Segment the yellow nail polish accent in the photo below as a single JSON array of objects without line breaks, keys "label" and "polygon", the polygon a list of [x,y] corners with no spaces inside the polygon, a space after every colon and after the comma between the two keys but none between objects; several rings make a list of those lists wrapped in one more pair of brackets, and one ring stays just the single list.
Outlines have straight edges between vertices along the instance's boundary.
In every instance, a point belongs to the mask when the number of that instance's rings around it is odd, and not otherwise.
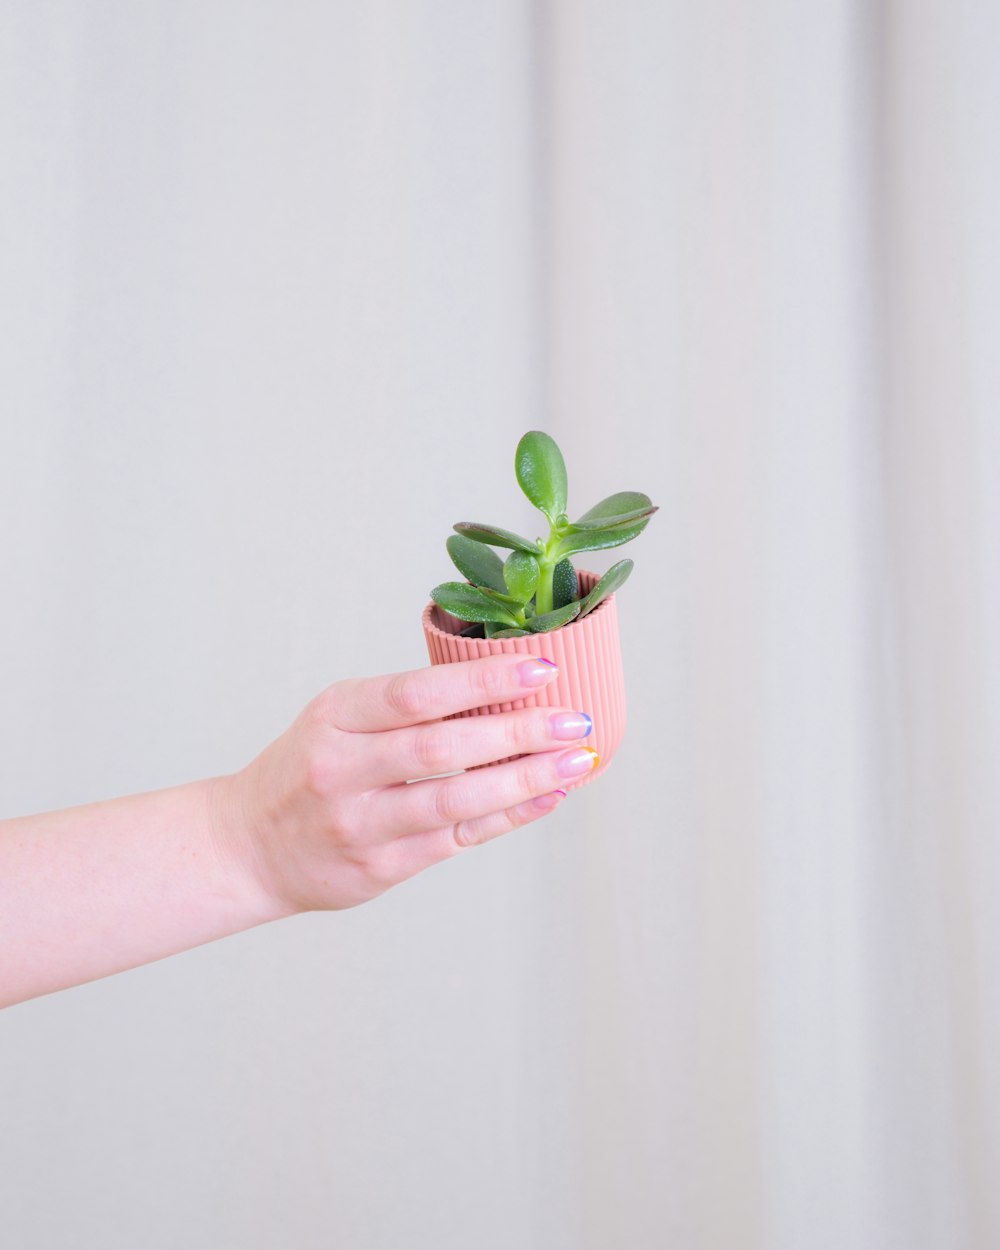
[{"label": "yellow nail polish accent", "polygon": [[596,750],[590,747],[584,747],[583,749],[589,752],[593,757],[593,761],[592,768],[596,768],[600,761],[600,755]]}]

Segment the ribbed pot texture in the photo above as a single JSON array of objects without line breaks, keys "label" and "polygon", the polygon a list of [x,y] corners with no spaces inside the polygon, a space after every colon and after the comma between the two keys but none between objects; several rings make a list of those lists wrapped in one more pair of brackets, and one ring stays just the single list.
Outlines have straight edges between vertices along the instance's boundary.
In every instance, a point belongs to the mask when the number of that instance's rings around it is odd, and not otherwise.
[{"label": "ribbed pot texture", "polygon": [[[542,657],[559,665],[558,678],[524,699],[456,713],[446,719],[508,711],[532,706],[562,706],[590,714],[594,728],[585,741],[601,755],[598,767],[582,778],[560,783],[563,789],[575,789],[588,783],[607,769],[622,739],[626,723],[626,705],[616,598],[614,593],[581,620],[552,631],[505,639],[475,639],[456,636],[469,624],[449,614],[432,600],[423,611],[422,622],[431,664],[456,662],[503,653],[518,653]],[[587,594],[599,579],[599,575],[578,569],[579,594]],[[503,763],[521,756],[511,756],[493,763]]]}]

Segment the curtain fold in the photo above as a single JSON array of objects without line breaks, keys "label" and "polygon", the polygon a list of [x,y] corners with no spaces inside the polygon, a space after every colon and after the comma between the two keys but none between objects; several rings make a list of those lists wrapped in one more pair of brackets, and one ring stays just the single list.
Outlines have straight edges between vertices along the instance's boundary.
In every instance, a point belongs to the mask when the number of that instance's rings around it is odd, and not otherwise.
[{"label": "curtain fold", "polygon": [[614,768],[544,822],[426,874],[364,909],[285,922],[5,1013],[0,1023],[0,1188],[11,1245],[340,1247],[754,1250],[990,1250],[998,1244],[1000,771],[1000,352],[1000,9],[966,0],[909,2],[483,3],[97,5],[14,2],[0,8],[0,369],[0,681],[0,818],[238,769],[329,681],[425,664],[419,618],[430,588],[449,574],[443,543],[455,520],[531,525],[511,467],[517,438],[530,427],[553,432],[569,463],[571,515],[616,490],[645,490],[661,508],[636,544],[586,560],[598,572],[626,553],[637,565],[619,599],[630,722]]}]

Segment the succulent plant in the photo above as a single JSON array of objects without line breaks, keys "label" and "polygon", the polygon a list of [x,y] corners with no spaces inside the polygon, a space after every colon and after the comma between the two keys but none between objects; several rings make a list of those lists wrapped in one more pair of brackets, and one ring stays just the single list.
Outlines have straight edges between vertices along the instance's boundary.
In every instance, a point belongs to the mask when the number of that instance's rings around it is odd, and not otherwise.
[{"label": "succulent plant", "polygon": [[[453,616],[473,623],[461,633],[469,637],[504,638],[554,630],[586,615],[627,580],[635,563],[627,558],[611,566],[587,595],[580,596],[577,574],[570,556],[620,546],[638,536],[658,509],[644,493],[631,491],[614,493],[571,522],[567,514],[567,475],[564,458],[553,437],[541,431],[530,431],[521,438],[515,454],[515,471],[520,487],[531,503],[543,513],[549,523],[549,538],[532,540],[493,525],[458,522],[446,544],[449,556],[467,582],[443,582],[431,591],[432,599]],[[492,547],[511,553],[502,560]]]}]

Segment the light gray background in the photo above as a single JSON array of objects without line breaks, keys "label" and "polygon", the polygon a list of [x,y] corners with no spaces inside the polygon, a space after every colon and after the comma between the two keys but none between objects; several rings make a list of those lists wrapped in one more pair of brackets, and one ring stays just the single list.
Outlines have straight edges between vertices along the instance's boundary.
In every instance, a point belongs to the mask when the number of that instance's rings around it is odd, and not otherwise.
[{"label": "light gray background", "polygon": [[481,3],[6,3],[0,3],[0,760],[0,816],[50,809],[238,769],[330,681],[426,664],[419,612],[449,567],[442,545],[455,519],[533,524],[512,476],[513,447],[526,428],[548,428],[566,449],[574,510],[618,489],[644,489],[659,503],[620,603],[631,721],[614,768],[545,821],[425,874],[362,909],[287,921],[5,1012],[0,1020],[0,1235],[11,1250],[262,1247],[794,1250],[986,1250],[1000,1241],[997,933],[1000,574],[998,378],[1000,16],[979,3]]}]

